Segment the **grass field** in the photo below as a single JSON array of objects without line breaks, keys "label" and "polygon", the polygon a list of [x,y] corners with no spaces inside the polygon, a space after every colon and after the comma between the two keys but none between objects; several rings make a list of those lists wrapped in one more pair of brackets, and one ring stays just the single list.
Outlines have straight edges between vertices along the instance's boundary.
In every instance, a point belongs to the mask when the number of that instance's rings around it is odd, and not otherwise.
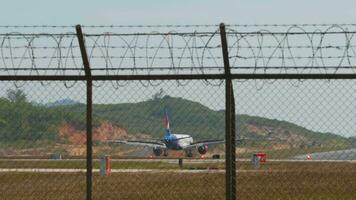
[{"label": "grass field", "polygon": [[[86,160],[12,160],[8,160],[0,160],[0,168],[6,169],[21,168],[36,168],[59,169],[86,169]],[[146,161],[126,161],[116,160],[111,162],[112,169],[179,169],[178,159],[169,159],[170,162],[168,162],[157,160],[148,160]],[[184,169],[199,168],[213,168],[224,169],[224,162],[217,162],[213,160],[202,163],[184,163],[183,167]],[[100,169],[100,164],[99,160],[93,160],[93,169]]]},{"label": "grass field", "polygon": [[[356,164],[343,162],[332,163],[314,162],[269,162],[258,170],[254,170],[252,165],[247,162],[237,162],[237,190],[239,199],[356,199]],[[127,173],[114,173],[106,177],[101,177],[98,173],[94,173],[93,182],[93,193],[94,199],[209,199],[224,199],[225,185],[224,173],[174,173],[164,172],[170,163],[163,163],[157,167],[164,170],[160,172],[150,173],[145,172]],[[16,200],[23,199],[33,200],[48,199],[54,200],[85,199],[85,173],[0,173],[0,199],[12,199]],[[145,163],[139,161],[136,165]],[[117,164],[117,168],[123,167]]]}]

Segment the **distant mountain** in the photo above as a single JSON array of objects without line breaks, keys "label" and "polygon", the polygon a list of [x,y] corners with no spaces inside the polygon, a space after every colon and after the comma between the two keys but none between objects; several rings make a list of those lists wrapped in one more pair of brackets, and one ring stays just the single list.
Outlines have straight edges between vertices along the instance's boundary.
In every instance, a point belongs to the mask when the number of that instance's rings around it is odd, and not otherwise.
[{"label": "distant mountain", "polygon": [[[170,127],[174,133],[191,134],[195,140],[212,139],[223,139],[225,136],[225,110],[215,111],[199,103],[180,98],[165,96],[166,97],[135,103],[98,105],[94,105],[94,115],[99,119],[106,120],[118,124],[127,128],[130,133],[142,133],[150,135],[155,138],[162,137],[163,131],[163,123],[164,109],[168,110],[170,119]],[[236,115],[236,133],[238,137],[243,139],[240,145],[254,146],[269,145],[274,144],[276,148],[299,148],[318,147],[335,146],[339,148],[345,147],[350,145],[348,139],[339,135],[328,133],[315,132],[298,125],[289,122],[255,116],[243,115]]]},{"label": "distant mountain", "polygon": [[[225,110],[215,111],[199,103],[180,98],[166,96],[161,98],[157,98],[137,103],[109,104],[97,104],[93,106],[94,112],[94,122],[101,123],[98,121],[108,121],[126,128],[130,134],[135,134],[142,133],[150,136],[154,138],[158,138],[162,137],[163,131],[163,122],[164,110],[168,110],[170,119],[170,127],[174,133],[189,134],[193,136],[195,140],[212,139],[223,139],[225,136]],[[236,115],[236,135],[242,139],[240,146],[269,146],[273,144],[275,148],[302,148],[315,147],[320,148],[327,147],[333,147],[342,148],[350,146],[350,140],[342,136],[330,133],[324,133],[312,131],[298,125],[285,121],[254,116],[244,115]],[[80,106],[69,106],[70,110],[78,112],[83,112],[86,107]]]},{"label": "distant mountain", "polygon": [[[134,103],[108,104],[93,104],[93,118],[94,128],[99,127],[106,123],[111,124],[104,132],[111,132],[110,127],[121,127],[126,130],[129,136],[142,135],[148,136],[152,138],[161,138],[164,132],[163,123],[164,110],[168,110],[171,130],[175,133],[186,134],[192,135],[195,140],[214,139],[223,139],[225,136],[225,110],[215,111],[199,103],[185,99],[176,97],[164,96],[165,97],[155,98],[145,101]],[[0,112],[9,114],[0,116],[0,125],[3,127],[0,130],[0,140],[5,141],[32,140],[42,139],[57,140],[60,128],[64,126],[68,126],[78,133],[85,133],[85,105],[70,99],[63,99],[46,105],[46,107],[39,107],[29,103],[23,103],[18,105],[7,100],[0,100]],[[356,143],[350,143],[350,139],[331,133],[324,133],[312,131],[298,125],[285,121],[255,116],[243,115],[236,115],[236,133],[237,137],[242,138],[240,142],[240,147],[255,147],[268,146],[275,149],[298,148],[307,148],[311,147],[324,148],[348,148]],[[104,134],[101,137],[105,138]]]},{"label": "distant mountain", "polygon": [[61,99],[54,102],[47,103],[43,106],[48,107],[50,107],[65,106],[79,104],[81,103],[68,98],[65,99]]}]

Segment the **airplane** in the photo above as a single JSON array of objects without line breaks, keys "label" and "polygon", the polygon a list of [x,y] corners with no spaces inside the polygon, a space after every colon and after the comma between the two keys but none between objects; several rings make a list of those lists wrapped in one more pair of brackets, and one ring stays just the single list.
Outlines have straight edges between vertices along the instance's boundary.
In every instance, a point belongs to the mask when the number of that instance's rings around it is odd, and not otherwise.
[{"label": "airplane", "polygon": [[164,123],[164,127],[165,131],[163,139],[151,140],[113,140],[110,142],[116,143],[136,146],[140,146],[151,147],[155,156],[162,156],[160,155],[168,156],[168,150],[184,150],[187,157],[193,157],[193,150],[195,149],[202,155],[206,154],[209,148],[210,147],[218,144],[225,143],[225,140],[206,140],[202,141],[194,142],[192,136],[185,134],[176,134],[172,133],[170,129],[168,115],[167,111],[165,111]]}]

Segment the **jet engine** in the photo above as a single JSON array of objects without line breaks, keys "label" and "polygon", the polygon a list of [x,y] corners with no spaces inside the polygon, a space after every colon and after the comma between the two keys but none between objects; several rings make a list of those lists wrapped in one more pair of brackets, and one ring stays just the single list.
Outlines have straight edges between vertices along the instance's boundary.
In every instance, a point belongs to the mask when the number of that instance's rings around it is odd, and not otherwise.
[{"label": "jet engine", "polygon": [[163,150],[159,147],[154,147],[153,150],[154,155],[156,156],[160,156],[162,154]]},{"label": "jet engine", "polygon": [[208,146],[207,145],[203,145],[198,147],[198,152],[202,155],[206,154],[208,150]]}]

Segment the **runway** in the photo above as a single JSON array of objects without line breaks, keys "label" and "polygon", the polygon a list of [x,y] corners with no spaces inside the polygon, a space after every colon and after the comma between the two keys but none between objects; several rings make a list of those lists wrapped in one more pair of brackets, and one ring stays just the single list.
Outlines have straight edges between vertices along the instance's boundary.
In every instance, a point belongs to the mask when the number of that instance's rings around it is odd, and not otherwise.
[{"label": "runway", "polygon": [[[112,168],[111,173],[177,173],[181,174],[182,173],[186,174],[187,173],[197,174],[202,173],[225,173],[225,169],[113,169]],[[11,169],[1,169],[0,167],[0,173],[86,173],[86,169],[45,169],[37,168],[39,169],[34,168],[30,169],[23,168]],[[249,170],[236,170],[236,173],[271,173],[281,171],[281,170],[268,171],[259,169],[253,169]],[[93,169],[94,174],[95,173],[99,173],[101,171],[98,169]]]},{"label": "runway", "polygon": [[[314,160],[325,160],[344,161],[356,161],[356,149],[345,149],[347,150],[342,150],[325,152],[313,153],[309,154],[310,157]],[[307,156],[308,155],[300,155],[292,158],[292,159],[301,160],[305,160]]]},{"label": "runway", "polygon": [[[356,160],[329,159],[325,159],[325,157],[322,158],[324,159],[318,159],[318,157],[314,158],[312,155],[312,160],[307,160],[307,155],[302,155],[304,156],[296,156],[295,158],[291,159],[267,159],[268,162],[349,162],[353,163],[356,162]],[[160,162],[174,164],[178,164],[179,162],[179,158],[144,158],[122,158],[118,159],[113,159],[110,161],[115,162]],[[30,159],[24,158],[0,158],[0,161],[16,161],[20,162],[27,161],[34,161],[32,162],[41,161],[60,162],[71,161],[81,161],[85,162],[87,160],[85,159],[36,159],[28,158]],[[225,162],[225,159],[190,159],[183,158],[183,162],[189,164],[212,163],[220,163]],[[249,162],[252,160],[248,159],[236,159],[236,162]],[[93,159],[93,161],[101,161],[98,159]]]},{"label": "runway", "polygon": [[[195,170],[181,169],[113,169],[112,168],[111,173],[225,173],[225,169],[199,169]],[[0,168],[0,173],[12,173],[16,172],[35,173],[86,173],[86,169],[55,169],[35,168],[26,169],[26,168],[7,169],[2,168],[1,170]],[[93,169],[94,174],[95,173],[99,173],[101,171],[98,169]]]}]

